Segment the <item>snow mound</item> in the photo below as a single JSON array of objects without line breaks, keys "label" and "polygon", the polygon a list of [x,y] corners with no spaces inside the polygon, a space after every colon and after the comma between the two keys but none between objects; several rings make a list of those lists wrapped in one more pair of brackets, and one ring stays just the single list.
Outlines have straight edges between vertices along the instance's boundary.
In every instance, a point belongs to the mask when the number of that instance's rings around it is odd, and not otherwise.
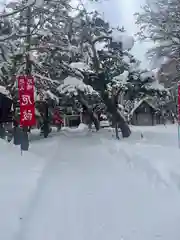
[{"label": "snow mound", "polygon": [[20,149],[0,139],[0,202],[0,213],[1,211],[0,220],[0,238],[5,240],[9,239],[13,239],[14,235],[19,228],[21,223],[21,219],[25,213],[26,208],[28,207],[29,201],[37,185],[37,181],[43,169],[44,164],[44,160],[31,153],[26,152],[21,156]]},{"label": "snow mound", "polygon": [[88,126],[82,123],[80,123],[80,125],[76,128],[63,127],[62,130],[63,134],[70,137],[72,136],[74,137],[81,136],[85,136],[87,135],[89,131]]}]

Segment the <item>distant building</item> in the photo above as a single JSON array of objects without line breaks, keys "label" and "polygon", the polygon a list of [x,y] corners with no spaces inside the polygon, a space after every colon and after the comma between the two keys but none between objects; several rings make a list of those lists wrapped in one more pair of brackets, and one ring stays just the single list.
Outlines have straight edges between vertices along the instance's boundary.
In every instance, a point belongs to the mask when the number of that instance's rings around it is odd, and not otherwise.
[{"label": "distant building", "polygon": [[157,124],[161,124],[161,121],[159,109],[157,109],[148,99],[144,99],[140,101],[139,101],[132,110],[130,114],[130,121],[132,125],[145,126],[152,126]]}]

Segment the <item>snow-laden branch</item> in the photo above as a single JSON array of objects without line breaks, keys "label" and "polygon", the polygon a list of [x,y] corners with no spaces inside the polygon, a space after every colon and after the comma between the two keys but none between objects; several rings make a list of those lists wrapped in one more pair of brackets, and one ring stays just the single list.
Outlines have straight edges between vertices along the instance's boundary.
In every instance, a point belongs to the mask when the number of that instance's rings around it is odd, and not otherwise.
[{"label": "snow-laden branch", "polygon": [[82,92],[87,95],[91,95],[95,94],[98,95],[98,93],[89,85],[84,84],[83,81],[75,77],[70,77],[70,76],[64,79],[64,83],[60,85],[57,89],[58,90],[60,94],[65,94],[71,96],[78,96],[79,92]]},{"label": "snow-laden branch", "polygon": [[24,11],[26,8],[34,6],[39,7],[43,6],[44,2],[44,0],[28,0],[26,4],[24,4],[26,5],[22,7],[17,9],[13,10],[13,12],[8,13],[4,13],[0,14],[0,18],[4,18],[9,17],[20,12]]},{"label": "snow-laden branch", "polygon": [[145,4],[140,13],[136,13],[136,22],[139,27],[139,30],[137,34],[140,40],[152,40],[155,44],[152,49],[148,51],[148,56],[156,58],[152,60],[160,59],[162,56],[172,56],[179,55],[180,33],[179,35],[180,29],[180,6],[178,0],[155,0],[153,3],[149,2]]},{"label": "snow-laden branch", "polygon": [[3,42],[11,39],[15,37],[16,36],[16,32],[13,32],[9,35],[0,36],[0,42]]},{"label": "snow-laden branch", "polygon": [[20,12],[24,11],[25,9],[34,5],[35,1],[32,3],[28,3],[24,6],[15,10],[12,11],[14,12],[0,14],[0,18],[4,18],[9,17]]}]

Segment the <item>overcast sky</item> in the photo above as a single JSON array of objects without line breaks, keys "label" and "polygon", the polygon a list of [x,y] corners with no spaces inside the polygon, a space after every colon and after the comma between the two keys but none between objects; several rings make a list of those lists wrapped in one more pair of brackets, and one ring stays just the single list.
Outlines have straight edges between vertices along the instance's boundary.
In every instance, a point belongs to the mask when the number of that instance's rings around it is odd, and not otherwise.
[{"label": "overcast sky", "polygon": [[[133,14],[141,9],[139,7],[145,3],[145,0],[101,0],[101,3],[95,4],[99,11],[103,12],[106,19],[111,22],[111,24],[115,26],[117,25],[124,26],[128,33],[128,34],[132,35],[136,33],[138,29],[137,28]],[[142,61],[142,67],[148,67],[148,63],[145,57],[145,53],[148,47],[148,43],[136,43],[132,51],[136,56],[138,59]]]}]

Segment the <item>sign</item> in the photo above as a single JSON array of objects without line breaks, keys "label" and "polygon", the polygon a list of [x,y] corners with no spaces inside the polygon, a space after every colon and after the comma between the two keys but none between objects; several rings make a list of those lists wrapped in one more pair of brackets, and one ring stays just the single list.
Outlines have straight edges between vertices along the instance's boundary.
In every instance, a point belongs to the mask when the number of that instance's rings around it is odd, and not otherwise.
[{"label": "sign", "polygon": [[32,76],[19,76],[18,79],[19,100],[20,102],[20,125],[22,125],[24,127],[32,126],[36,124],[35,114],[35,110],[34,91],[34,80]]}]

